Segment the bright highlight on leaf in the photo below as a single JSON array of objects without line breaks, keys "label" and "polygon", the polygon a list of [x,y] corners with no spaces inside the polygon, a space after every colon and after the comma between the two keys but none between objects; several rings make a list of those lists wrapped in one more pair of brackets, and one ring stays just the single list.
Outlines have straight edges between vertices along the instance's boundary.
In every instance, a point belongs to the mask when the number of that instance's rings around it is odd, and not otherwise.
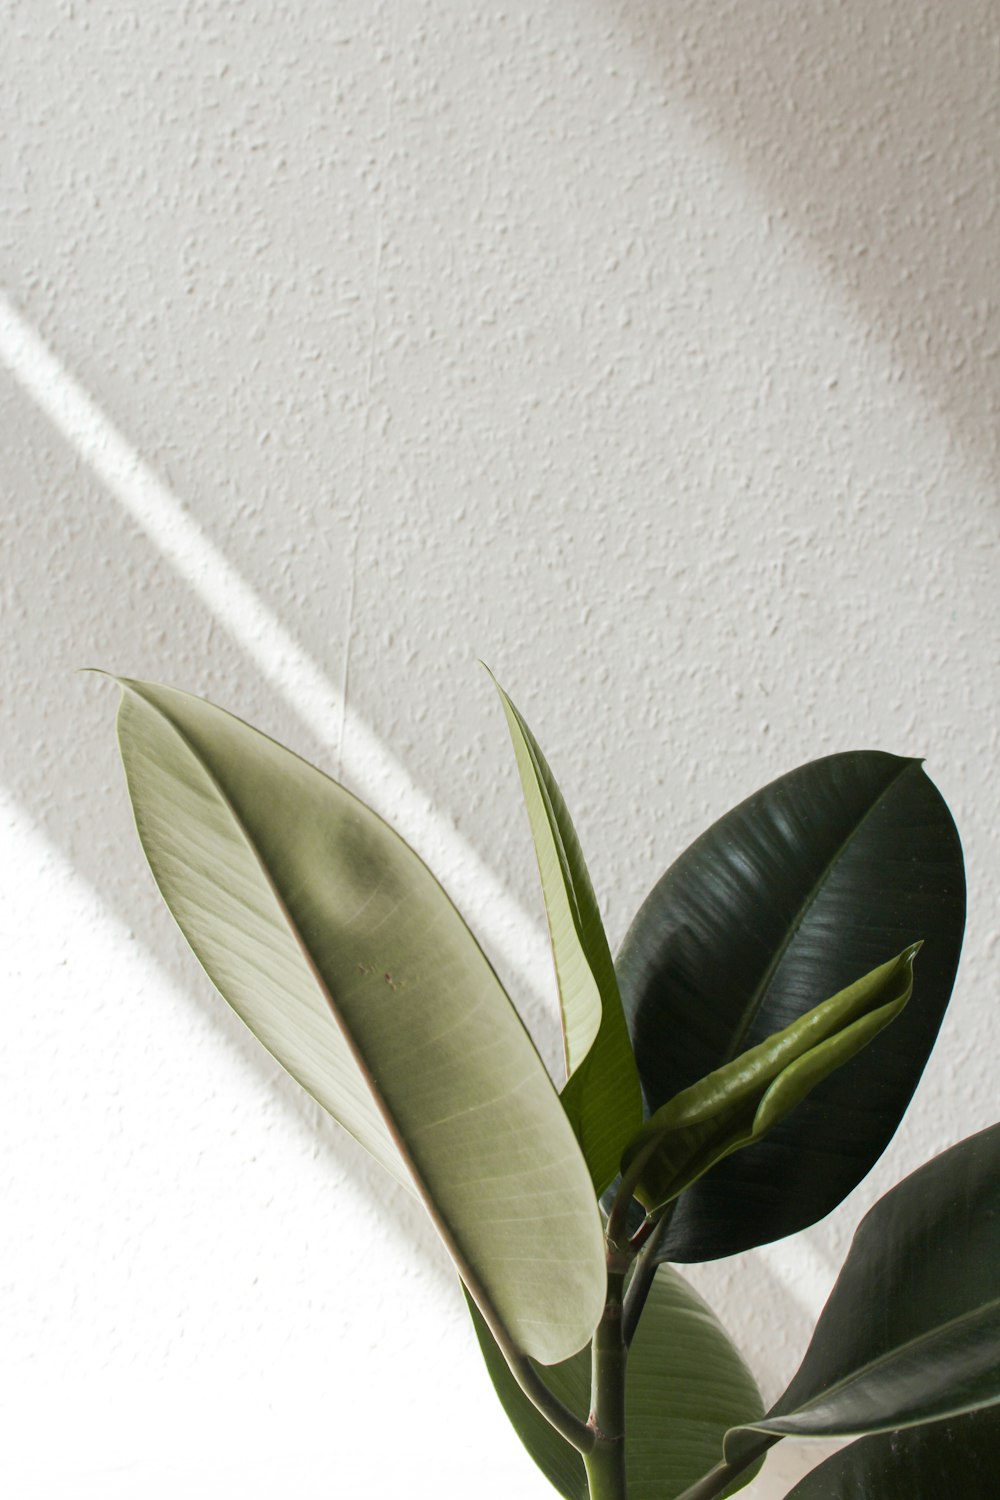
[{"label": "bright highlight on leaf", "polygon": [[559,990],[568,1079],[560,1096],[589,1166],[596,1191],[599,1195],[615,1176],[622,1151],[642,1120],[640,1085],[609,947],[583,854],[563,798],[550,769],[525,720],[494,677],[512,739],[536,851]]},{"label": "bright highlight on leaf", "polygon": [[674,1097],[653,1115],[630,1144],[622,1164],[628,1182],[636,1172],[633,1194],[651,1214],[663,1208],[720,1160],[760,1139],[779,1121],[786,1117],[819,1083],[851,1059],[900,1013],[913,992],[913,963],[921,944],[915,944],[769,1038]]}]

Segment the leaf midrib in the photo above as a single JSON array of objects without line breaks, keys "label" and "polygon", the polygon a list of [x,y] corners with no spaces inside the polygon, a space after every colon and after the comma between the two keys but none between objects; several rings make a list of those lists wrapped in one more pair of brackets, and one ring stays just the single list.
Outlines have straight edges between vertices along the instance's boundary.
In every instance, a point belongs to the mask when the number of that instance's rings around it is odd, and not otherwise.
[{"label": "leaf midrib", "polygon": [[876,812],[895,785],[918,761],[906,759],[901,769],[894,775],[836,848],[804,898],[780,945],[770,960],[750,997],[722,1060],[722,1065],[734,1059],[743,1048],[743,1043],[760,1009],[769,987],[789,948],[835,866],[872,815]]},{"label": "leaf midrib", "polygon": [[391,1112],[380,1094],[375,1079],[342,1021],[335,1000],[312,955],[246,824],[226,790],[187,733],[144,694],[137,694],[183,744],[207,778],[232,819],[277,906],[289,932],[324,1000],[372,1096],[379,1114],[407,1167],[419,1178]]},{"label": "leaf midrib", "polygon": [[[992,1312],[1000,1310],[1000,1298],[993,1298],[983,1302],[966,1312],[936,1325],[934,1328],[894,1346],[883,1354],[867,1362],[832,1384],[826,1387],[818,1394],[788,1412],[775,1412],[775,1421],[790,1419],[807,1412],[821,1402],[826,1403],[855,1384],[911,1352],[918,1351],[921,1345],[928,1344],[964,1324],[973,1324]],[[769,1416],[762,1419],[761,1424],[747,1424],[757,1430],[769,1430],[762,1425],[769,1420]],[[901,1424],[892,1420],[892,1428]]]},{"label": "leaf midrib", "polygon": [[[215,774],[186,732],[145,695],[137,694],[178,738],[205,774],[228,812],[274,898],[305,963],[330,1011],[331,1016],[365,1082],[389,1136],[412,1180],[414,1188],[461,1273],[462,1278],[502,1348],[501,1338],[509,1347],[512,1341],[491,1297],[457,1243],[449,1225],[438,1208],[363,1055],[342,1020],[335,1000],[270,873],[245,822]],[[341,788],[349,798],[354,795]]]}]

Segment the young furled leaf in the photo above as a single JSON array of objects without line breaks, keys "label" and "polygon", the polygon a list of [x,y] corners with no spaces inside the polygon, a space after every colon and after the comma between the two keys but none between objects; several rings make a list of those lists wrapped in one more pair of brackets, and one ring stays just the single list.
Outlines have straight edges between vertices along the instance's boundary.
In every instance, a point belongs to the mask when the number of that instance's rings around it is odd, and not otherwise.
[{"label": "young furled leaf", "polygon": [[781,1031],[674,1097],[651,1117],[630,1144],[622,1162],[626,1181],[632,1183],[629,1167],[635,1165],[634,1195],[650,1213],[662,1209],[724,1157],[761,1139],[779,1121],[786,1117],[819,1083],[851,1059],[903,1010],[913,990],[913,961],[921,945],[915,942],[896,957],[816,1007]]}]

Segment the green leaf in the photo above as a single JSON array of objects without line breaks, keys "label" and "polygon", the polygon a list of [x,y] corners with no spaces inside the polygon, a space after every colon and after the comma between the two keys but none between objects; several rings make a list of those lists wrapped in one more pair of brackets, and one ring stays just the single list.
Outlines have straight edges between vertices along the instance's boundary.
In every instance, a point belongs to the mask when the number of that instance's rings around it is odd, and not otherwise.
[{"label": "green leaf", "polygon": [[641,1171],[634,1184],[633,1194],[651,1213],[663,1208],[723,1158],[761,1138],[792,1111],[826,1077],[849,1060],[901,1013],[913,989],[913,961],[920,945],[915,944],[762,1043],[684,1091],[657,1111],[630,1144],[623,1162],[623,1171],[634,1161]]},{"label": "green leaf", "polygon": [[545,758],[523,717],[494,678],[511,734],[537,856],[559,992],[568,1080],[561,1097],[591,1171],[597,1194],[615,1177],[623,1149],[642,1121],[641,1091],[610,951],[584,858],[563,798]]},{"label": "green leaf", "polygon": [[617,959],[619,981],[649,1113],[797,1018],[917,938],[925,939],[912,999],[889,1032],[825,1081],[763,1140],[727,1158],[677,1200],[659,1252],[666,1260],[699,1261],[729,1255],[803,1229],[830,1212],[869,1171],[897,1127],[932,1047],[951,991],[964,924],[964,880],[961,847],[946,805],[917,762],[875,752],[850,752],[815,761],[771,783],[714,824],[670,868],[640,909]]},{"label": "green leaf", "polygon": [[945,1421],[863,1438],[819,1465],[790,1492],[786,1500],[948,1500],[949,1496],[967,1500],[995,1500],[1000,1482],[1000,1409],[993,1407]]},{"label": "green leaf", "polygon": [[[716,1462],[724,1434],[737,1412],[743,1420],[763,1409],[758,1390],[742,1358],[707,1305],[671,1268],[660,1266],[628,1357],[626,1458],[629,1500],[670,1500]],[[471,1312],[487,1367],[504,1409],[532,1458],[565,1500],[587,1500],[587,1481],[581,1456],[542,1418],[514,1380],[475,1307]],[[546,1385],[585,1421],[590,1399],[590,1350],[543,1372]],[[753,1474],[747,1471],[735,1488],[749,1482]]]},{"label": "green leaf", "polygon": [[273,1055],[380,1160],[410,1178],[497,1337],[547,1363],[563,1359],[587,1343],[602,1310],[606,1281],[600,1220],[585,1162],[538,1055],[493,971],[450,900],[417,855],[370,809],[307,763],[217,707],[169,688],[125,680],[118,720],[119,741],[140,839],[166,903],[217,988]]},{"label": "green leaf", "polygon": [[960,1143],[916,1171],[882,1199],[863,1219],[799,1370],[784,1394],[766,1416],[727,1435],[725,1453],[730,1464],[758,1454],[782,1436],[811,1437],[849,1436],[898,1429],[953,1416],[1000,1401],[1000,1128],[998,1124]]}]

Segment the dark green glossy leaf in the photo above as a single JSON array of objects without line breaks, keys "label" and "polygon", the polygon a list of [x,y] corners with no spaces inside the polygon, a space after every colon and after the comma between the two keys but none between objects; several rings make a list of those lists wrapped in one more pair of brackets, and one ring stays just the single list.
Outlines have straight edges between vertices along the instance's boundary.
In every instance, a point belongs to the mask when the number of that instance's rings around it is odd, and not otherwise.
[{"label": "dark green glossy leaf", "polygon": [[498,1338],[550,1364],[587,1344],[602,1310],[606,1286],[603,1238],[589,1173],[552,1084],[503,988],[457,911],[423,862],[383,821],[344,789],[282,747],[205,701],[156,685],[125,681],[118,721],[119,741],[140,839],[161,892],[186,938],[216,986],[258,1038],[309,1092],[385,1163],[410,1179]]},{"label": "dark green glossy leaf", "polygon": [[726,1436],[725,1455],[730,1464],[756,1454],[782,1436],[835,1437],[892,1430],[952,1416],[1000,1402],[1000,1124],[959,1143],[911,1175],[876,1204],[859,1226],[847,1259],[824,1310],[802,1364],[785,1393],[765,1417]]},{"label": "dark green glossy leaf", "polygon": [[806,1476],[788,1495],[785,1500],[953,1500],[994,1500],[1000,1490],[1000,1409],[993,1407],[945,1421],[864,1438],[831,1457]]},{"label": "dark green glossy leaf", "polygon": [[561,1097],[588,1164],[598,1195],[616,1175],[623,1149],[642,1121],[641,1091],[610,950],[580,845],[559,787],[529,727],[506,693],[494,679],[512,737],[538,862],[560,998],[567,1078]]},{"label": "dark green glossy leaf", "polygon": [[[761,1409],[760,1395],[744,1362],[711,1310],[677,1273],[662,1265],[657,1272],[629,1357],[627,1376],[627,1472],[629,1500],[669,1500],[713,1465],[719,1455],[723,1436],[734,1412],[757,1414]],[[587,1500],[587,1481],[581,1456],[543,1419],[515,1382],[481,1318],[472,1307],[473,1320],[489,1373],[508,1417],[531,1456],[565,1500]],[[564,1364],[543,1370],[546,1383],[577,1415],[586,1420],[590,1397],[590,1358],[588,1349]],[[735,1488],[750,1482],[754,1471],[745,1471]]]},{"label": "dark green glossy leaf", "polygon": [[623,1171],[634,1161],[639,1170],[632,1193],[650,1213],[663,1208],[719,1161],[761,1139],[825,1078],[852,1058],[901,1013],[912,992],[915,945],[810,1011],[788,1027],[676,1096],[653,1115],[629,1146],[623,1161]]},{"label": "dark green glossy leaf", "polygon": [[872,1167],[896,1129],[934,1042],[953,984],[964,921],[964,877],[960,845],[947,807],[917,762],[875,752],[851,752],[810,763],[770,784],[710,827],[661,879],[635,919],[617,960],[619,979],[649,1112],[791,1022],[911,942],[925,940],[912,999],[892,1029],[823,1083],[762,1141],[730,1157],[678,1199],[660,1249],[664,1258],[679,1261],[719,1258],[800,1230],[830,1212]]}]

